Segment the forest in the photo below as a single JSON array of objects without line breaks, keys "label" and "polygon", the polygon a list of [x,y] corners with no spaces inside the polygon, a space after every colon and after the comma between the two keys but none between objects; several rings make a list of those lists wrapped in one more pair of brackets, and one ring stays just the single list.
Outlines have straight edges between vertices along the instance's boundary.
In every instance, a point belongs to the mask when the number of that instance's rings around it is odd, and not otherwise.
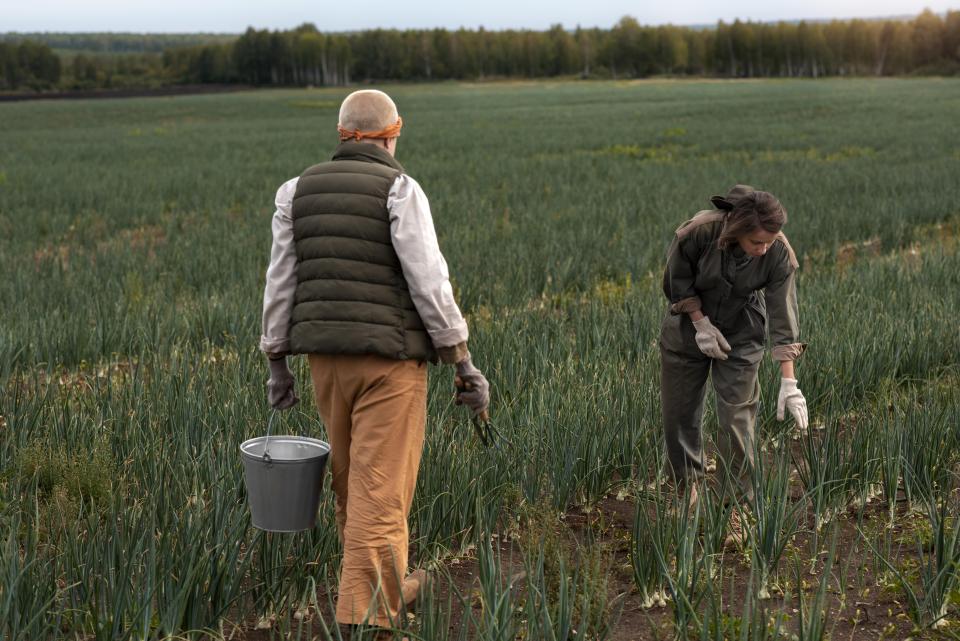
[{"label": "forest", "polygon": [[144,87],[184,84],[237,84],[253,86],[334,86],[375,81],[420,81],[574,77],[626,79],[668,75],[736,78],[923,75],[957,75],[960,71],[960,10],[939,14],[927,10],[912,19],[864,20],[860,19],[819,22],[720,22],[714,27],[645,26],[628,16],[609,29],[554,26],[546,31],[523,30],[447,29],[411,30],[375,29],[352,33],[326,33],[310,22],[288,31],[249,28],[243,35],[95,34],[9,34],[0,37],[0,90],[62,90]]}]

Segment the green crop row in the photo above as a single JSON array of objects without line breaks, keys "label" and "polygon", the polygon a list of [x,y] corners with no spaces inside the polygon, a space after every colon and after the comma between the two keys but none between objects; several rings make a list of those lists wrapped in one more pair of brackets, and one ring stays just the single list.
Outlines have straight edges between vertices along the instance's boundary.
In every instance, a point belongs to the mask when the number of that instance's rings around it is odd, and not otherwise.
[{"label": "green crop row", "polygon": [[[591,507],[615,491],[637,501],[628,571],[650,605],[668,595],[675,634],[711,638],[775,638],[780,625],[806,639],[820,638],[831,573],[811,593],[796,590],[800,571],[823,566],[820,553],[842,521],[865,529],[864,506],[884,500],[886,523],[917,518],[928,525],[904,544],[866,534],[855,543],[897,594],[915,625],[929,628],[950,615],[958,550],[956,489],[960,273],[956,238],[957,108],[960,86],[949,81],[894,81],[397,87],[407,126],[400,155],[431,196],[437,228],[471,327],[471,350],[493,385],[494,421],[511,443],[499,450],[481,449],[463,410],[453,405],[450,371],[435,367],[430,374],[428,431],[410,526],[417,564],[432,565],[465,555],[476,564],[476,592],[429,595],[414,624],[422,639],[446,639],[451,623],[462,638],[599,639],[609,635],[625,596],[606,592],[610,572],[595,545],[574,553],[531,531],[529,513],[561,514],[574,506]],[[265,366],[257,349],[261,279],[268,253],[272,191],[287,177],[330,153],[333,112],[290,109],[290,100],[340,98],[333,90],[62,104],[5,105],[0,108],[0,301],[0,636],[11,639],[71,638],[120,639],[161,638],[203,629],[228,637],[230,625],[272,620],[275,634],[306,634],[300,611],[326,608],[339,560],[331,492],[325,491],[317,529],[298,535],[268,535],[250,528],[237,445],[266,429]],[[797,368],[813,421],[805,436],[774,419],[778,374],[768,358],[761,368],[759,508],[749,521],[750,599],[730,613],[728,584],[740,561],[718,551],[732,507],[709,499],[684,521],[668,510],[673,497],[657,483],[662,469],[657,335],[665,304],[658,282],[662,257],[674,227],[737,179],[781,195],[792,217],[786,229],[801,256],[801,326],[809,348]],[[323,438],[303,359],[293,361],[303,402],[283,419],[283,430]],[[770,623],[766,595],[789,583],[804,618]],[[490,540],[519,532],[524,580],[518,580]],[[833,573],[852,582],[854,569],[845,564]],[[712,434],[716,419],[708,405],[705,427]],[[811,541],[799,552],[795,533]]]}]

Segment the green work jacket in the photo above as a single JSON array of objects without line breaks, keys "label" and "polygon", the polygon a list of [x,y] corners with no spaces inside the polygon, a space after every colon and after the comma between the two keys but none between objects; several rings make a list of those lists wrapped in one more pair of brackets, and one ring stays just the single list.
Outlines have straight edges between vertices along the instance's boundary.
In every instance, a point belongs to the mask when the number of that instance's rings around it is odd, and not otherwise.
[{"label": "green work jacket", "polygon": [[[796,359],[806,349],[800,338],[796,284],[797,260],[785,236],[780,232],[764,256],[754,257],[747,254],[737,245],[721,250],[717,242],[723,226],[724,211],[708,211],[701,212],[678,228],[669,250],[663,278],[663,290],[670,303],[668,314],[677,315],[699,310],[725,335],[742,335],[746,326],[765,327],[769,337],[773,358],[780,361]],[[762,346],[763,335],[758,338]]]}]

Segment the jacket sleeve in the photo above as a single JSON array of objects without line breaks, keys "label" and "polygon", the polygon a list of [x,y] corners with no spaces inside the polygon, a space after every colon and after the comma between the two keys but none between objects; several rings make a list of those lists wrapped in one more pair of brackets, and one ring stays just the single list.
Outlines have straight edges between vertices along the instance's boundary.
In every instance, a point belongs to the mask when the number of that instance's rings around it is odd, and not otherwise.
[{"label": "jacket sleeve", "polygon": [[688,313],[699,310],[701,306],[701,301],[694,287],[696,276],[696,266],[700,257],[700,250],[697,234],[683,235],[678,232],[675,236],[668,251],[666,265],[663,277],[663,290],[670,303],[670,311],[674,314]]},{"label": "jacket sleeve", "polygon": [[772,350],[771,355],[774,361],[795,361],[804,351],[807,344],[800,342],[800,336],[796,278],[797,270],[787,249],[782,247],[783,256],[773,271],[764,293],[768,316],[768,329]]},{"label": "jacket sleeve", "polygon": [[298,181],[298,177],[286,182],[278,189],[275,200],[276,209],[272,221],[272,232],[273,238],[270,263],[267,270],[263,301],[262,330],[260,349],[269,355],[286,355],[289,351],[289,332],[297,280],[296,275],[297,261],[293,234],[292,203]]},{"label": "jacket sleeve", "polygon": [[427,197],[417,182],[406,174],[401,174],[390,189],[387,205],[389,213],[392,242],[401,264],[413,302],[442,361],[446,363],[456,363],[469,356],[467,348],[468,328],[456,302],[449,278],[448,266],[440,250]]}]

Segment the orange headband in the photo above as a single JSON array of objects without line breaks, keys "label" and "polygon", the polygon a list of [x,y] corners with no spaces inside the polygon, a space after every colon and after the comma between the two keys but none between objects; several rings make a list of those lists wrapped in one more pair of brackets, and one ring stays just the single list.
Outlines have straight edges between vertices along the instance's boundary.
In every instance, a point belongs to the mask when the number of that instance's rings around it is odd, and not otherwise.
[{"label": "orange headband", "polygon": [[374,131],[348,130],[338,125],[338,130],[341,142],[351,139],[358,141],[365,139],[387,139],[399,136],[402,126],[402,118],[398,116],[397,122],[379,131]]}]

